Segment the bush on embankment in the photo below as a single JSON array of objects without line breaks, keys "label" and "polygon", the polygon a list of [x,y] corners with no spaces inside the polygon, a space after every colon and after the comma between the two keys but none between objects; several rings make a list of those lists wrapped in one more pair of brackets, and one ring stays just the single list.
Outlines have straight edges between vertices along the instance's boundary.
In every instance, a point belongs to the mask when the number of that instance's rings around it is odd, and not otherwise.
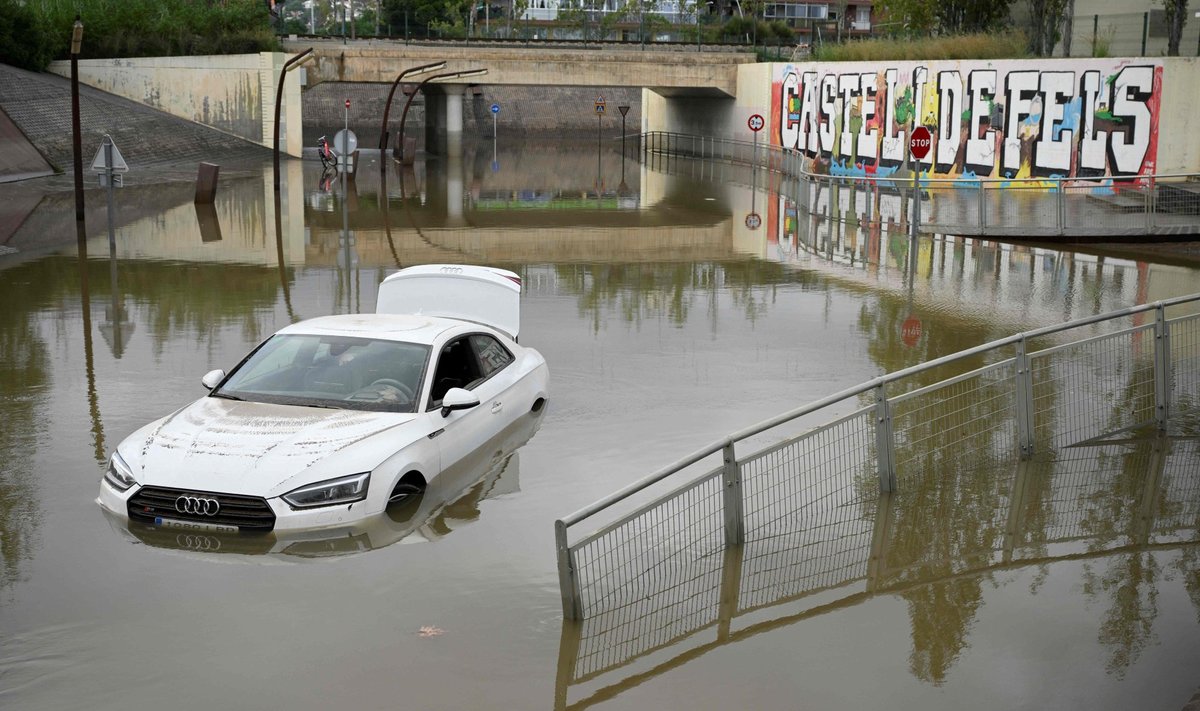
[{"label": "bush on embankment", "polygon": [[814,48],[813,57],[816,61],[874,61],[919,60],[996,59],[1012,59],[1028,57],[1028,41],[1024,33],[1019,31],[954,35],[914,39],[908,38],[884,38],[852,41],[839,44],[824,44]]},{"label": "bush on embankment", "polygon": [[270,23],[271,19],[265,3],[260,0],[226,0],[219,4],[204,0],[43,0],[39,3],[26,3],[21,0],[0,0],[0,62],[41,71],[52,59],[69,59],[72,27],[78,12],[85,28],[79,57],[84,58],[140,57],[251,53],[278,49],[279,45]]}]

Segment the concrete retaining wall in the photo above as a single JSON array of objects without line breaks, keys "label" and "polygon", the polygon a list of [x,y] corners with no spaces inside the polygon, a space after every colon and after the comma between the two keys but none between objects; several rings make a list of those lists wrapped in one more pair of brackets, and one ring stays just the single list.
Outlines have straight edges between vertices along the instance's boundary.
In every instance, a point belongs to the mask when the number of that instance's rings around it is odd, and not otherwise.
[{"label": "concrete retaining wall", "polygon": [[[267,147],[273,142],[276,81],[284,63],[291,56],[280,52],[236,55],[97,60],[78,61],[80,82]],[[288,155],[299,156],[304,143],[301,130],[287,132],[288,125],[301,126],[299,71],[291,71],[288,76],[281,113],[281,147]],[[49,71],[65,77],[70,77],[70,62],[57,61],[50,64]]]},{"label": "concrete retaining wall", "polygon": [[[1193,125],[1200,98],[1195,89],[1200,81],[1196,59],[1147,58],[772,64],[769,79],[748,71],[741,74],[749,83],[738,91],[767,116],[771,143],[806,153],[818,169],[832,174],[885,176],[907,165],[908,135],[916,122],[930,129],[934,142],[921,170],[932,177],[972,179],[983,177],[1007,179],[1070,177],[1092,182],[1157,173],[1200,172],[1200,154]],[[762,97],[762,88],[769,85],[769,96]]]}]

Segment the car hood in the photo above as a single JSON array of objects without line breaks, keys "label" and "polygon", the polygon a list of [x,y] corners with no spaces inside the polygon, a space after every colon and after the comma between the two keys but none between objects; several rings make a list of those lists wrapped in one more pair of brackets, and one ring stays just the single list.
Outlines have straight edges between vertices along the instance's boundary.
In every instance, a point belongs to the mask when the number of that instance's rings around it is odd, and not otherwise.
[{"label": "car hood", "polygon": [[[328,478],[319,474],[325,468],[313,466],[333,457],[346,456],[346,449],[380,433],[410,423],[416,415],[329,409],[247,402],[204,397],[163,420],[141,443],[135,475],[141,484],[265,496],[283,482],[295,477],[295,487],[309,482],[299,474],[314,469],[313,480]],[[356,462],[352,456],[343,463],[352,469],[338,469],[339,473],[370,470],[397,448],[396,439],[389,437],[391,445],[386,452],[366,462]]]}]

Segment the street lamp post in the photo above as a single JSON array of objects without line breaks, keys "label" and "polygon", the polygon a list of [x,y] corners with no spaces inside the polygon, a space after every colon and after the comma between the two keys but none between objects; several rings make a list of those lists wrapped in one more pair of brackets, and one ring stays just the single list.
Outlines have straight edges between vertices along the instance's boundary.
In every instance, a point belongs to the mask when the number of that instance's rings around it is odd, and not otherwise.
[{"label": "street lamp post", "polygon": [[446,73],[431,76],[422,81],[408,98],[402,113],[399,132],[400,155],[401,161],[405,158],[403,141],[406,117],[412,102],[414,98],[425,85],[433,81],[444,79],[461,78],[486,74],[489,71],[485,68]]},{"label": "street lamp post", "polygon": [[78,56],[80,51],[84,27],[78,13],[73,26],[70,50],[72,114],[74,181],[76,211],[76,221],[81,227],[81,233],[84,220],[83,172],[82,165],[81,130],[79,98],[78,68],[77,64]]},{"label": "street lamp post", "polygon": [[431,71],[436,71],[445,68],[445,60],[404,70],[399,73],[393,83],[388,95],[381,125],[379,149],[386,152],[388,135],[387,126],[394,94],[402,79],[407,76],[422,74]]},{"label": "street lamp post", "polygon": [[281,104],[284,86],[287,72],[296,66],[313,58],[313,49],[310,48],[288,60],[284,65],[279,75],[274,112],[273,143],[273,156],[274,190],[277,194],[280,190],[280,154],[279,149]]}]

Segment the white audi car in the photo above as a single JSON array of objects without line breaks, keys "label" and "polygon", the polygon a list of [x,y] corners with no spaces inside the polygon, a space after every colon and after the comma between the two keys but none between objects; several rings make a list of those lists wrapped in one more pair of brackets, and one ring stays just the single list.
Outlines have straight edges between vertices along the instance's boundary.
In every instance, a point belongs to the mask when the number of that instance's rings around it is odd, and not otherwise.
[{"label": "white audi car", "polygon": [[289,531],[335,527],[363,522],[422,490],[434,477],[480,448],[522,417],[539,417],[548,399],[548,367],[538,351],[518,345],[520,280],[514,272],[479,266],[427,265],[402,270],[387,277],[379,288],[377,314],[323,316],[285,327],[263,342],[230,372],[210,371],[202,380],[208,395],[132,433],[112,453],[97,499],[104,509],[135,522],[168,528],[250,532]]}]

